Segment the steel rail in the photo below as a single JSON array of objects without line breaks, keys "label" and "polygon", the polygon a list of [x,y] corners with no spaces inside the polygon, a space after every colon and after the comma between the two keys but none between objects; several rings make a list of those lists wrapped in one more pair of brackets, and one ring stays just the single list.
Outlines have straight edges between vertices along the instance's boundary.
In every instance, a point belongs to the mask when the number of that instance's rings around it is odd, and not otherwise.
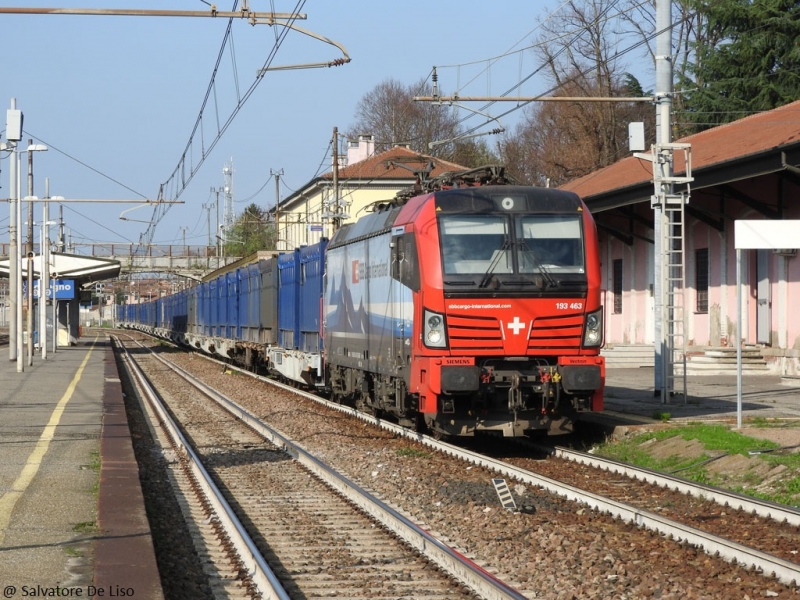
[{"label": "steel rail", "polygon": [[110,337],[122,351],[124,362],[143,390],[150,405],[158,416],[159,424],[163,426],[179,454],[185,457],[191,470],[220,522],[229,536],[230,540],[247,570],[248,575],[256,586],[262,597],[278,600],[289,600],[290,596],[286,592],[279,580],[266,562],[244,527],[202,464],[199,458],[172,419],[138,365],[131,357],[125,347],[114,335]]},{"label": "steel rail", "polygon": [[596,456],[563,447],[555,447],[553,454],[557,457],[609,471],[696,497],[713,501],[721,505],[726,506],[793,526],[800,527],[800,511],[788,506],[753,498],[734,492],[690,481],[676,476],[626,464],[615,460]]},{"label": "steel rail", "polygon": [[[590,507],[623,520],[695,546],[710,555],[717,555],[728,562],[756,569],[767,575],[772,575],[784,584],[800,586],[800,565],[677,522],[661,516],[563,483],[441,441],[364,413],[352,407],[343,406],[264,377],[237,368],[241,373],[303,396],[339,411],[345,413],[441,452],[500,473]],[[723,498],[726,492],[721,491],[719,497]],[[752,500],[754,505],[760,501]],[[222,364],[227,363],[210,359]]]},{"label": "steel rail", "polygon": [[556,494],[637,525],[688,543],[711,555],[718,555],[728,562],[756,569],[786,584],[800,586],[800,565],[785,560],[705,532],[696,528],[678,523],[650,512],[594,494],[488,457],[463,449],[364,413],[352,407],[337,404],[315,395],[250,372],[213,358],[203,355],[207,359],[237,370],[256,379],[302,396],[336,410],[460,459],[506,475]]},{"label": "steel rail", "polygon": [[448,546],[387,504],[380,500],[315,457],[297,443],[275,429],[267,425],[235,402],[204,383],[177,365],[154,353],[156,358],[226,410],[275,445],[281,448],[325,483],[392,532],[453,577],[483,597],[492,600],[523,600],[525,596],[457,551]]}]

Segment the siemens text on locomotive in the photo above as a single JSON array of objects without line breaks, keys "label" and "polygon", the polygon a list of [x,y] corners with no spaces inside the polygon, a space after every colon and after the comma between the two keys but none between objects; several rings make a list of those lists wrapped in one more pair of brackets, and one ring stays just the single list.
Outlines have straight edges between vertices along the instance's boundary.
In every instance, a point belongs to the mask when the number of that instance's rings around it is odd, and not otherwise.
[{"label": "siemens text on locomotive", "polygon": [[119,321],[126,326],[143,328],[174,340],[305,385],[374,414],[392,416],[407,426],[423,426],[440,435],[470,436],[483,431],[516,437],[534,432],[567,430],[581,412],[602,410],[605,369],[600,351],[603,341],[603,313],[600,301],[600,269],[595,222],[584,204],[576,194],[553,189],[499,184],[503,179],[494,168],[486,175],[453,177],[458,183],[388,202],[316,244],[265,256],[179,293],[147,303],[120,306]]}]

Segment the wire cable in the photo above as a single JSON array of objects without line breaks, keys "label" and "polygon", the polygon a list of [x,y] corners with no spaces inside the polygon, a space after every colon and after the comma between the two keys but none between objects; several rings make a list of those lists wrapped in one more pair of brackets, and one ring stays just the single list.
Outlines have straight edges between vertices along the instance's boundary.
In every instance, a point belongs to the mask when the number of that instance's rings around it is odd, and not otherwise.
[{"label": "wire cable", "polygon": [[[282,28],[264,64],[253,82],[224,122],[219,127],[216,135],[207,148],[203,147],[203,152],[197,164],[190,164],[188,174],[186,172],[186,160],[193,146],[195,136],[203,121],[203,117],[208,100],[215,87],[216,77],[222,57],[230,35],[233,19],[229,19],[228,25],[210,82],[193,130],[178,164],[165,182],[160,185],[159,199],[163,198],[164,192],[174,188],[174,198],[178,198],[187,186],[247,101],[264,78],[267,69],[272,63],[276,56],[278,51],[291,29],[288,25]],[[156,226],[171,207],[171,204],[157,204],[154,208],[153,216],[146,230],[140,237],[140,243],[150,243]],[[299,0],[292,14],[299,13],[306,0]],[[294,24],[295,18],[289,21],[289,25]],[[238,4],[237,0],[234,3],[234,11]]]}]

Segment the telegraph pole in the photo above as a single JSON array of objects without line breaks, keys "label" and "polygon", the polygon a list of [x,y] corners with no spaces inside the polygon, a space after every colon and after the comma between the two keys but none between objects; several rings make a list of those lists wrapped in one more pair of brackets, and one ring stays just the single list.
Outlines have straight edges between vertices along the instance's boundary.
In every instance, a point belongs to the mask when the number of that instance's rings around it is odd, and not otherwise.
[{"label": "telegraph pole", "polygon": [[[6,127],[6,133],[10,152],[9,173],[10,178],[9,185],[10,213],[9,226],[10,242],[9,281],[9,361],[17,361],[17,339],[18,333],[17,324],[19,271],[19,253],[17,223],[16,214],[19,200],[18,195],[18,164],[17,143],[21,140],[22,122],[22,112],[16,109],[16,98],[11,98],[10,108],[7,112]],[[17,370],[21,371],[22,364],[18,363]]]},{"label": "telegraph pole", "polygon": [[333,219],[333,234],[341,227],[341,214],[339,203],[339,194],[338,169],[339,165],[338,148],[338,127],[333,127],[333,147],[332,151],[333,161],[333,195],[334,211],[335,215]]},{"label": "telegraph pole", "polygon": [[204,203],[201,207],[207,211],[207,220],[208,240],[207,244],[209,248],[211,245],[211,234],[210,219],[210,215],[211,205]]},{"label": "telegraph pole", "polygon": [[63,205],[59,205],[59,222],[58,245],[58,251],[63,254],[65,251],[64,218],[63,217]]},{"label": "telegraph pole", "polygon": [[[215,207],[216,211],[215,232],[216,254],[218,260],[220,256],[219,217],[219,193],[222,191],[221,188],[217,188],[211,187],[211,192],[215,194]],[[219,268],[219,259],[217,265]]]},{"label": "telegraph pole", "polygon": [[[279,215],[280,195],[280,186],[279,188],[280,178],[284,173],[283,168],[278,171],[273,171],[271,168],[270,174],[275,176],[275,237],[276,235],[275,244],[275,249],[278,250],[277,245],[280,240],[280,219]],[[288,244],[284,238],[284,243]]]},{"label": "telegraph pole", "polygon": [[[30,199],[28,209],[28,234],[27,257],[27,317],[26,322],[27,334],[27,363],[30,367],[33,363],[33,288],[34,224],[34,202]],[[28,196],[32,198],[34,193],[33,180],[33,152],[28,151]],[[33,145],[33,140],[29,138],[29,147]]]},{"label": "telegraph pole", "polygon": [[[671,141],[671,128],[670,115],[672,103],[672,65],[671,61],[672,49],[671,8],[673,0],[657,0],[656,5],[656,70],[656,145],[667,144]],[[663,211],[657,208],[654,211],[654,335],[655,353],[654,376],[654,395],[667,394],[665,382],[669,374],[665,373],[666,343],[666,333],[662,325],[664,284],[662,280],[663,228],[670,225],[663,220]],[[664,175],[671,176],[672,160],[663,166],[668,170]],[[653,157],[654,178],[656,178],[656,156]],[[667,398],[661,397],[662,403],[667,402]],[[663,191],[657,189],[656,194]]]}]

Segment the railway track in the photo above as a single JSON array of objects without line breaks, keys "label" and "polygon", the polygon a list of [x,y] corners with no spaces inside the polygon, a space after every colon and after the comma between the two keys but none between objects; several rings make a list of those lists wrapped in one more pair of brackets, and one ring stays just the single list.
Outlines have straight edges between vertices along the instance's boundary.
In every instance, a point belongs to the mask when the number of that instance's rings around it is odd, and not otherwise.
[{"label": "railway track", "polygon": [[[211,537],[225,540],[222,548],[213,550],[214,542],[206,533],[198,545],[211,564],[206,570],[217,581],[211,587],[230,592],[230,582],[240,579],[244,592],[256,596],[286,598],[333,597],[365,598],[398,597],[452,598],[456,597],[521,598],[525,597],[438,540],[303,450],[301,447],[177,368],[167,372],[161,369],[159,388],[170,389],[169,411],[184,425],[185,435],[169,426],[173,450],[191,464],[190,486],[203,507],[201,523],[214,525]],[[217,402],[225,411],[186,392],[186,380]],[[152,372],[154,358],[140,355],[136,360]],[[164,408],[154,408],[161,423],[171,421]],[[155,392],[147,391],[153,405],[159,406]],[[143,387],[150,387],[143,375],[136,375]],[[264,437],[273,443],[271,447],[264,446]],[[158,357],[161,366],[170,363]]]},{"label": "railway track", "polygon": [[[669,593],[694,594],[702,598],[753,597],[798,597],[797,550],[791,551],[791,543],[800,539],[796,526],[747,513],[635,479],[620,481],[621,474],[600,469],[576,475],[582,485],[554,481],[534,471],[555,461],[532,461],[538,468],[514,466],[514,459],[495,460],[410,433],[343,407],[311,408],[297,397],[287,398],[285,393],[244,376],[226,374],[221,365],[212,372],[206,359],[178,354],[175,360],[235,395],[253,411],[307,439],[332,462],[346,464],[354,478],[370,483],[375,492],[441,532],[457,547],[490,567],[506,580],[523,582],[521,590],[531,596],[566,597],[568,590],[580,597],[596,593],[603,597],[638,597]],[[519,506],[532,505],[536,510],[521,514],[501,510],[490,481],[500,473],[514,479],[509,483]],[[759,542],[771,547],[769,531],[783,531],[785,558],[755,547]],[[610,486],[625,490],[631,503],[590,491],[602,479]],[[692,507],[697,519],[708,521],[706,532],[694,527],[679,507],[680,501]],[[644,498],[670,510],[670,516],[635,505]],[[741,532],[739,539],[719,536],[722,520]],[[340,415],[349,412],[370,423],[358,425]],[[578,469],[561,464],[552,470],[570,473]],[[447,456],[457,456],[471,464],[455,463]],[[376,423],[388,429],[384,434],[373,427]],[[549,592],[557,580],[559,592]]]}]

